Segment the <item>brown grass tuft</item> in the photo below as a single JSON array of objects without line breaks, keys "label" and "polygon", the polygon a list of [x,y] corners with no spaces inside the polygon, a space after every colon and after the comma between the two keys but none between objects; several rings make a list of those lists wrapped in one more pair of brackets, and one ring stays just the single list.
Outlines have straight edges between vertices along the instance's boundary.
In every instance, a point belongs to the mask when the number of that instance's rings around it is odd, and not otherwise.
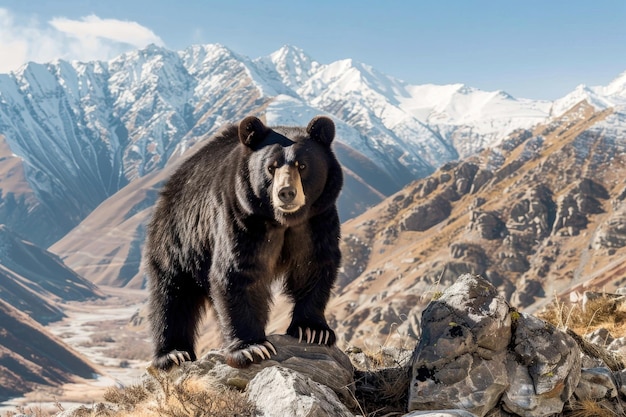
[{"label": "brown grass tuft", "polygon": [[618,414],[600,402],[590,399],[575,401],[571,406],[571,410],[566,415],[569,417],[615,417],[619,416]]},{"label": "brown grass tuft", "polygon": [[563,302],[556,298],[542,313],[538,314],[539,317],[549,322],[562,329],[568,328],[579,334],[586,334],[591,332],[600,328],[604,328],[610,332],[614,337],[621,337],[626,336],[626,305],[622,304],[616,305],[615,300],[607,296],[592,300],[587,303],[583,310],[581,303],[569,303]]},{"label": "brown grass tuft", "polygon": [[153,382],[142,385],[136,385],[123,388],[110,388],[105,395],[105,400],[116,405],[119,411],[109,416],[147,417],[160,416],[183,417],[193,417],[208,416],[215,417],[254,416],[254,408],[243,393],[234,390],[221,387],[210,387],[201,381],[194,378],[188,377],[179,383],[173,383],[164,373],[152,372]]}]

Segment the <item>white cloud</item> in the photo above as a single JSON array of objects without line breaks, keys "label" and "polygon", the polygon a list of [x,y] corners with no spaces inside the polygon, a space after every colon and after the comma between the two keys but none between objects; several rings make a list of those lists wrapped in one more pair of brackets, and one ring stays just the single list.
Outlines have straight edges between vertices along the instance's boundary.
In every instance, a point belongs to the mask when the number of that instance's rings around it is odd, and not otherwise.
[{"label": "white cloud", "polygon": [[57,59],[89,61],[90,60],[107,60],[129,50],[141,48],[151,43],[163,46],[163,41],[151,30],[135,22],[112,19],[102,19],[94,15],[87,16],[78,20],[56,17],[43,24],[34,18],[19,22],[9,10],[0,8],[0,73],[5,73],[16,69],[27,62],[32,61],[41,63]]},{"label": "white cloud", "polygon": [[159,45],[163,45],[162,40],[150,30],[135,22],[117,20],[115,19],[101,19],[93,14],[78,21],[64,18],[54,18],[49,22],[52,27],[68,36],[74,37],[78,39],[88,37],[131,45],[137,48],[140,48],[152,43]]}]

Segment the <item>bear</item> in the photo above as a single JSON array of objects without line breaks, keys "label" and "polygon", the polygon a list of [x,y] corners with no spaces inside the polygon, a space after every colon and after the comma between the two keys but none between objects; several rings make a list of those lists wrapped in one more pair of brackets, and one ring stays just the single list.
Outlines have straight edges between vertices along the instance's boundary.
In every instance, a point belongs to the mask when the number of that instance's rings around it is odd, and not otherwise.
[{"label": "bear", "polygon": [[148,225],[144,255],[149,291],[148,314],[154,345],[153,367],[166,370],[184,362],[196,360],[195,345],[200,321],[207,308],[213,308],[219,323],[227,365],[243,368],[271,357],[277,350],[266,338],[265,330],[272,300],[271,285],[275,280],[282,280],[282,291],[293,303],[290,323],[285,333],[305,343],[334,345],[337,337],[325,319],[325,311],[340,265],[340,223],[336,204],[343,184],[342,169],[331,147],[335,134],[335,123],[325,115],[313,118],[306,128],[285,126],[267,127],[258,117],[250,116],[222,130],[179,166],[163,186]]}]

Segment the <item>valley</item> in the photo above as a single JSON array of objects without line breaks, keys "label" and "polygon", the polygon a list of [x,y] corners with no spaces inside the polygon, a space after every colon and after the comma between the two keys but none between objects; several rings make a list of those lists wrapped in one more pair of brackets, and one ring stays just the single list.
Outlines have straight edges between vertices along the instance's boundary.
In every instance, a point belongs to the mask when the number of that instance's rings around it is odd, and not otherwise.
[{"label": "valley", "polygon": [[63,320],[51,323],[45,327],[47,331],[72,348],[96,367],[98,376],[92,379],[75,378],[75,382],[50,387],[42,386],[20,398],[15,398],[0,404],[0,413],[4,411],[13,411],[20,406],[47,410],[58,411],[57,403],[66,408],[76,404],[88,404],[101,400],[108,387],[137,383],[144,373],[151,356],[151,345],[146,324],[141,322],[132,322],[132,318],[137,317],[146,299],[146,291],[124,289],[109,287],[100,287],[106,298],[93,301],[68,302],[63,305],[66,316]]}]

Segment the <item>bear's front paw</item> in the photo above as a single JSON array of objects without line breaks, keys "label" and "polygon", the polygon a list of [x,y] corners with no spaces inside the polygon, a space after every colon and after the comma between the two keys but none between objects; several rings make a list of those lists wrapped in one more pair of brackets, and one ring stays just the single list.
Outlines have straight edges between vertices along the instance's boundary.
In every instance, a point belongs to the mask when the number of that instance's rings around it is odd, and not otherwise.
[{"label": "bear's front paw", "polygon": [[334,331],[328,328],[303,327],[299,326],[288,329],[287,334],[298,338],[298,343],[305,342],[309,344],[315,344],[331,346],[335,344],[336,338]]},{"label": "bear's front paw", "polygon": [[155,368],[165,370],[169,369],[175,365],[179,366],[183,363],[187,361],[192,361],[191,355],[185,351],[172,350],[168,353],[157,357],[153,360],[152,364]]},{"label": "bear's front paw", "polygon": [[258,363],[263,360],[271,358],[270,350],[275,356],[277,353],[275,347],[268,341],[263,341],[265,342],[255,344],[245,345],[241,348],[230,350],[226,353],[226,363],[230,366],[236,368],[245,368],[249,366],[253,363]]}]

